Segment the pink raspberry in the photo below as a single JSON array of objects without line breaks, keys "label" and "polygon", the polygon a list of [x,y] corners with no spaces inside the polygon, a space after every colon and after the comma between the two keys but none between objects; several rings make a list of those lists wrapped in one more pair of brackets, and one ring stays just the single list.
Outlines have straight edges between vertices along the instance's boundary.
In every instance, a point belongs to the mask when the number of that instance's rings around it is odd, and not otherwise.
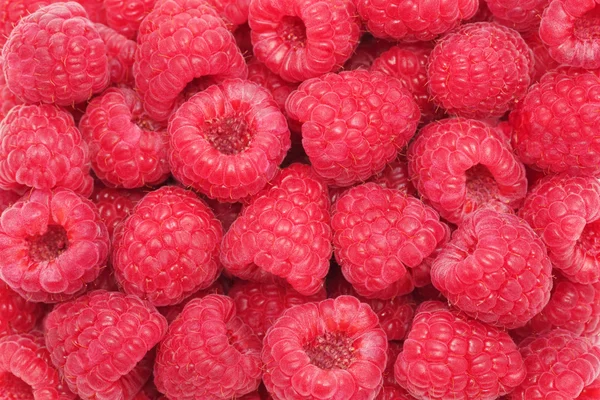
[{"label": "pink raspberry", "polygon": [[133,87],[134,83],[133,71],[132,71],[137,44],[135,41],[128,39],[114,30],[101,24],[96,23],[95,26],[99,34],[106,46],[110,78],[112,85],[125,84]]},{"label": "pink raspberry", "polygon": [[111,28],[128,39],[135,39],[142,21],[153,9],[157,0],[103,0],[103,4],[105,8],[107,20],[106,24]]},{"label": "pink raspberry", "polygon": [[521,32],[533,31],[537,30],[543,11],[547,7],[551,0],[485,0],[490,11],[493,16],[495,21],[503,25]]},{"label": "pink raspberry", "polygon": [[244,78],[247,74],[247,66],[234,38],[212,7],[203,0],[158,0],[152,12],[145,17],[140,26],[137,41],[138,45],[133,68],[136,86],[149,117],[160,122],[168,120],[180,94],[186,89],[186,85],[193,84],[209,77],[219,81],[229,78]]},{"label": "pink raspberry", "polygon": [[59,370],[71,390],[83,399],[123,399],[132,398],[148,380],[152,371],[152,348],[161,341],[167,330],[167,321],[151,304],[136,297],[118,292],[110,292],[98,290],[57,306],[50,312],[45,321],[45,333],[46,343],[53,363]]},{"label": "pink raspberry", "polygon": [[339,69],[351,56],[359,41],[360,35],[360,22],[357,17],[354,2],[350,0],[332,0],[325,2],[317,0],[283,0],[279,1],[261,0],[253,0],[250,4],[248,20],[254,49],[254,55],[272,71],[288,82],[301,82]]},{"label": "pink raspberry", "polygon": [[459,25],[462,20],[468,20],[478,11],[479,0],[452,0],[431,2],[423,0],[357,0],[358,13],[365,22],[367,30],[372,33],[375,37],[393,40],[420,41],[426,41],[434,39],[439,35],[449,31]]},{"label": "pink raspberry", "polygon": [[263,381],[267,389],[275,398],[291,400],[342,399],[348,400],[375,399],[382,385],[382,375],[386,365],[388,344],[384,331],[379,326],[377,317],[370,307],[351,296],[341,296],[335,299],[295,306],[285,311],[269,330],[264,338],[262,358],[265,367]]},{"label": "pink raspberry", "polygon": [[[0,3],[0,47],[4,45],[10,33],[22,18],[41,8],[53,3],[59,2],[61,0],[2,0]],[[4,74],[0,74],[1,77]]]},{"label": "pink raspberry", "polygon": [[257,193],[274,177],[290,146],[290,133],[284,116],[268,90],[252,82],[239,80],[227,80],[221,84],[212,86],[189,99],[174,114],[169,123],[168,131],[170,136],[170,163],[173,175],[181,182],[219,201],[234,202]]},{"label": "pink raspberry", "polygon": [[50,399],[55,400],[74,400],[76,396],[64,384],[58,372],[52,364],[48,350],[45,345],[42,333],[36,331],[28,334],[17,334],[0,338],[0,398],[10,400]]},{"label": "pink raspberry", "polygon": [[550,56],[547,46],[540,40],[538,29],[530,32],[521,34],[523,38],[532,51],[534,59],[534,72],[532,78],[532,83],[538,82],[545,73],[558,67],[559,63]]},{"label": "pink raspberry", "polygon": [[146,193],[140,190],[129,190],[109,188],[98,188],[93,194],[91,199],[96,204],[101,219],[105,224],[109,234],[112,238],[115,228],[131,214],[136,204],[143,198]]},{"label": "pink raspberry", "polygon": [[211,294],[225,295],[226,291],[225,280],[220,278],[215,281],[212,285],[205,289],[200,290],[196,292],[190,296],[180,303],[168,306],[158,308],[159,312],[166,318],[170,325],[181,313],[185,307],[188,303],[195,299],[203,298]]},{"label": "pink raspberry", "polygon": [[217,278],[220,271],[218,260],[220,244],[223,235],[221,225],[208,206],[192,192],[173,186],[165,186],[146,195],[136,206],[132,213],[115,233],[112,260],[118,282],[126,293],[133,294],[148,300],[156,306],[165,306],[179,303],[196,291],[209,287]]},{"label": "pink raspberry", "polygon": [[207,4],[211,6],[224,21],[225,23],[231,31],[237,31],[238,26],[246,24],[248,20],[250,0],[206,0]]},{"label": "pink raspberry", "polygon": [[21,333],[26,333],[34,329],[38,320],[43,314],[43,308],[41,304],[31,302],[27,301],[8,286],[4,282],[0,281],[0,337]]},{"label": "pink raspberry", "polygon": [[3,212],[0,218],[0,277],[14,290],[30,301],[55,303],[66,300],[79,294],[86,289],[86,284],[92,282],[99,274],[107,259],[110,245],[108,233],[93,203],[69,190],[61,189],[53,191],[35,190]]},{"label": "pink raspberry", "polygon": [[396,382],[394,375],[394,368],[395,362],[402,350],[402,345],[398,342],[389,341],[388,358],[386,368],[383,374],[383,386],[376,399],[379,400],[416,400],[409,393]]},{"label": "pink raspberry", "polygon": [[451,310],[440,301],[426,301],[419,306],[411,329],[395,365],[395,376],[398,383],[418,399],[431,399],[494,400],[518,387],[525,378],[527,372],[521,356],[514,342],[506,332],[466,317],[461,313]]},{"label": "pink raspberry", "polygon": [[373,177],[370,181],[389,189],[395,189],[400,191],[407,195],[416,196],[417,193],[410,179],[408,172],[408,164],[405,155],[399,155],[398,158],[388,163],[382,172],[373,176]]},{"label": "pink raspberry", "polygon": [[287,99],[286,108],[291,118],[302,123],[302,143],[314,169],[329,185],[345,187],[365,181],[373,175],[382,171],[387,163],[395,159],[400,149],[405,146],[415,132],[420,116],[419,109],[410,93],[404,89],[402,81],[379,72],[370,72],[363,70],[357,70],[326,75],[306,81]]},{"label": "pink raspberry", "polygon": [[384,40],[378,39],[367,33],[364,33],[361,38],[358,46],[349,60],[344,65],[344,70],[369,69],[373,63],[375,59],[388,50],[393,46],[393,43]]},{"label": "pink raspberry", "polygon": [[28,103],[53,103],[64,106],[88,100],[92,95],[105,89],[109,83],[108,60],[104,43],[82,6],[73,2],[52,4],[42,8],[24,17],[10,34],[2,50],[3,68],[7,83],[10,89],[19,98]]},{"label": "pink raspberry", "polygon": [[408,148],[408,163],[409,173],[419,192],[446,220],[457,224],[476,209],[484,207],[491,207],[501,211],[515,209],[520,206],[527,192],[527,182],[525,168],[512,152],[512,149],[501,131],[493,128],[484,122],[460,118],[451,118],[430,123],[423,128]]},{"label": "pink raspberry", "polygon": [[281,172],[264,191],[256,195],[246,207],[224,236],[220,258],[223,265],[228,272],[243,279],[265,281],[277,277],[283,279],[302,295],[310,296],[319,292],[329,269],[329,262],[332,252],[329,208],[330,204],[326,186],[317,178],[310,166],[299,164],[293,164]]},{"label": "pink raspberry", "polygon": [[487,118],[500,117],[520,102],[525,95],[530,84],[534,65],[533,54],[523,39],[516,31],[495,23],[482,22],[465,25],[445,36],[437,43],[431,54],[428,69],[430,93],[435,102],[445,109],[448,113],[469,118]]},{"label": "pink raspberry", "polygon": [[596,178],[588,177],[570,177],[563,174],[548,177],[539,182],[528,194],[519,215],[530,224],[545,244],[554,268],[558,269],[568,279],[574,282],[584,284],[600,282],[600,222],[600,183]]},{"label": "pink raspberry", "polygon": [[261,379],[262,367],[260,358],[261,342],[236,313],[234,301],[226,296],[213,294],[200,299],[194,299],[185,306],[182,312],[169,327],[167,334],[160,344],[154,369],[156,387],[171,400],[189,399],[193,400],[238,398],[257,389]]}]

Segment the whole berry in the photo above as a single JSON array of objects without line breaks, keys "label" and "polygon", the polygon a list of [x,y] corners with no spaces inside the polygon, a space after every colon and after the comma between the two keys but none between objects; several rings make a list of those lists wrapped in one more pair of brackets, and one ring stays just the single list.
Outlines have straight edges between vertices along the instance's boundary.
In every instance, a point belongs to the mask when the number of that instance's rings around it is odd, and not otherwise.
[{"label": "whole berry", "polygon": [[488,8],[493,16],[495,21],[503,25],[521,32],[535,31],[540,23],[541,15],[550,2],[550,0],[485,0]]},{"label": "whole berry", "polygon": [[137,47],[137,43],[133,40],[128,39],[116,31],[102,24],[96,23],[95,26],[99,34],[106,46],[108,61],[110,80],[113,85],[123,84],[129,86],[134,86],[134,78],[132,69],[133,67],[135,54]]},{"label": "whole berry", "polygon": [[43,315],[44,310],[41,304],[30,302],[15,292],[4,282],[0,281],[0,337],[7,336],[12,334],[25,333],[32,331],[35,327],[39,318]]},{"label": "whole berry", "polygon": [[91,199],[95,204],[98,209],[100,217],[105,224],[109,234],[112,238],[114,232],[118,225],[126,219],[132,212],[136,204],[143,198],[146,193],[141,190],[131,190],[97,187],[92,196]]},{"label": "whole berry", "polygon": [[151,12],[154,7],[157,0],[103,0],[103,4],[106,11],[107,25],[114,30],[128,39],[135,39],[142,20]]}]

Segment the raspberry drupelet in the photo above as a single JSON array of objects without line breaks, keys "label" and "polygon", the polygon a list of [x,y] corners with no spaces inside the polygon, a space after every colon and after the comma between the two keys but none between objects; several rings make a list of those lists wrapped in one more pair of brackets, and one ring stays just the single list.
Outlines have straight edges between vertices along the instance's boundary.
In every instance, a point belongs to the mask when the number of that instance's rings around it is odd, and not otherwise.
[{"label": "raspberry drupelet", "polygon": [[103,4],[106,11],[106,25],[111,28],[128,39],[135,39],[141,23],[144,18],[150,13],[158,0],[103,0]]},{"label": "raspberry drupelet", "polygon": [[137,47],[137,43],[133,40],[128,39],[124,36],[112,29],[102,24],[97,23],[95,26],[99,34],[106,46],[110,79],[112,85],[117,85],[121,84],[134,87],[134,78],[132,69],[135,59],[135,54]]}]

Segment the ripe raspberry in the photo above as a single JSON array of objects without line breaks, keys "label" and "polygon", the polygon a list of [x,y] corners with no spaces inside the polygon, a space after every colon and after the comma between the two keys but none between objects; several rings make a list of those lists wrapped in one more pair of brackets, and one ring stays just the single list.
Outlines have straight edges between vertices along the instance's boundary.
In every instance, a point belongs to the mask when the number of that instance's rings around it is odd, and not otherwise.
[{"label": "ripe raspberry", "polygon": [[171,148],[169,158],[173,175],[182,183],[220,201],[235,202],[259,191],[274,177],[290,146],[290,135],[285,118],[268,90],[252,82],[239,80],[227,80],[221,84],[212,86],[191,98],[176,111],[169,123],[169,130]]},{"label": "ripe raspberry", "polygon": [[116,85],[123,84],[130,86],[134,86],[134,79],[132,69],[134,62],[135,53],[137,48],[137,44],[134,40],[129,40],[124,36],[112,29],[101,24],[95,24],[96,29],[106,46],[108,60],[109,72],[111,83]]},{"label": "ripe raspberry", "polygon": [[357,17],[354,2],[350,0],[332,0],[325,2],[314,0],[283,0],[274,2],[269,0],[252,0],[250,6],[248,19],[255,56],[271,70],[288,82],[301,82],[339,69],[351,56],[359,41],[360,35],[360,22]]},{"label": "ripe raspberry", "polygon": [[430,92],[435,102],[452,114],[470,118],[488,118],[499,117],[515,106],[525,95],[530,84],[534,61],[532,52],[519,34],[511,29],[495,23],[482,22],[465,25],[445,36],[437,43],[430,56],[428,71]]},{"label": "ripe raspberry", "polygon": [[246,24],[248,19],[250,0],[206,0],[206,3],[211,6],[224,21],[227,26],[232,32],[237,30],[238,26]]},{"label": "ripe raspberry", "polygon": [[336,299],[329,299],[316,303],[310,303],[290,308],[276,321],[266,334],[263,343],[262,359],[265,366],[263,381],[267,389],[275,398],[292,400],[341,399],[351,400],[366,399],[374,399],[382,385],[382,374],[386,365],[388,343],[384,332],[379,326],[377,317],[370,307],[351,296],[341,296]]},{"label": "ripe raspberry", "polygon": [[45,321],[46,342],[52,361],[66,381],[70,389],[84,399],[131,399],[147,381],[152,371],[152,354],[148,354],[155,345],[160,342],[167,330],[167,321],[151,304],[136,297],[117,292],[109,292],[98,290],[57,306],[50,312]]},{"label": "ripe raspberry", "polygon": [[365,22],[367,30],[376,37],[385,39],[413,41],[426,41],[434,39],[439,35],[449,31],[459,25],[462,20],[470,19],[478,11],[479,0],[452,0],[431,2],[422,0],[392,0],[388,1],[372,0],[357,0],[358,13]]},{"label": "ripe raspberry", "polygon": [[593,346],[591,342],[584,338],[579,338],[572,333],[561,329],[555,329],[543,335],[532,338],[521,345],[520,351],[523,357],[527,371],[527,376],[524,382],[514,392],[509,395],[509,400],[556,399],[581,399],[579,396],[585,388],[593,383],[600,375],[600,347]]},{"label": "ripe raspberry", "polygon": [[548,177],[539,182],[528,194],[519,215],[528,222],[545,243],[554,268],[559,269],[566,278],[574,282],[585,284],[595,283],[600,281],[600,207],[600,183],[596,178],[588,177],[571,177],[563,174]]},{"label": "ripe raspberry", "polygon": [[[0,48],[4,45],[10,33],[22,18],[41,8],[53,3],[60,2],[60,0],[2,0],[0,3]],[[0,74],[1,78],[0,79],[3,79],[3,74]]]},{"label": "ripe raspberry", "polygon": [[242,55],[236,45],[235,39],[213,9],[203,0],[159,0],[152,12],[145,17],[140,26],[137,41],[138,45],[133,68],[137,88],[143,101],[146,111],[151,118],[160,122],[168,120],[180,94],[186,89],[186,85],[211,77],[219,81],[229,78],[244,78],[247,74],[247,68]]},{"label": "ripe raspberry", "polygon": [[600,72],[591,72],[570,68],[561,68],[545,74],[537,85],[533,85],[521,105],[510,114],[510,121],[514,129],[513,144],[520,159],[526,164],[547,173],[557,173],[566,172],[572,175],[600,175],[600,114],[596,112],[600,102],[596,93],[600,90]]},{"label": "ripe raspberry", "polygon": [[386,188],[398,190],[407,195],[416,196],[417,194],[416,190],[410,180],[408,172],[408,164],[405,155],[399,155],[398,158],[390,162],[381,173],[375,175],[370,181],[374,182]]},{"label": "ripe raspberry", "polygon": [[340,266],[345,277],[353,286],[360,295],[372,298],[392,298],[399,294],[396,288],[407,274],[407,269],[417,267],[438,247],[444,244],[449,232],[448,226],[439,221],[439,215],[432,209],[415,198],[406,196],[398,190],[384,188],[374,183],[367,183],[352,188],[342,195],[332,207],[332,220],[331,224],[334,234],[333,238],[335,257]]},{"label": "ripe raspberry", "polygon": [[11,289],[4,282],[0,281],[0,338],[8,335],[28,332],[33,330],[44,311],[41,304],[26,301],[25,299]]},{"label": "ripe raspberry", "polygon": [[100,218],[105,224],[111,239],[118,224],[125,220],[132,212],[135,206],[144,196],[145,192],[138,190],[129,190],[109,188],[99,188],[92,194],[92,200],[97,206]]},{"label": "ripe raspberry", "polygon": [[166,318],[170,325],[181,313],[186,305],[193,300],[205,297],[211,294],[215,294],[224,295],[226,294],[225,280],[220,278],[215,281],[210,287],[198,291],[193,294],[180,303],[173,305],[158,308],[159,312]]},{"label": "ripe raspberry", "polygon": [[48,399],[65,400],[73,400],[77,397],[64,385],[58,372],[52,364],[48,350],[45,345],[42,333],[36,331],[28,334],[17,334],[0,338],[0,394],[0,398],[10,400]]},{"label": "ripe raspberry", "polygon": [[495,21],[503,25],[521,32],[533,31],[537,30],[543,11],[547,7],[551,0],[485,0],[490,11],[493,15]]},{"label": "ripe raspberry", "polygon": [[54,4],[41,8],[25,17],[21,21],[10,34],[2,50],[2,56],[4,60],[3,68],[7,83],[11,91],[20,99],[29,103],[43,102],[66,106],[88,100],[94,93],[98,93],[108,86],[109,82],[108,60],[104,43],[81,5],[73,2]]},{"label": "ripe raspberry", "polygon": [[376,399],[379,400],[413,400],[416,399],[412,396],[396,382],[394,375],[394,368],[395,362],[402,349],[402,345],[398,342],[389,341],[388,358],[386,368],[383,374],[383,386]]},{"label": "ripe raspberry", "polygon": [[393,43],[383,40],[375,38],[366,32],[361,38],[358,46],[349,60],[344,65],[344,70],[369,69],[373,63],[375,59],[388,50],[393,46]]},{"label": "ripe raspberry", "polygon": [[401,81],[379,72],[370,72],[363,70],[355,70],[332,74],[309,80],[301,84],[298,90],[291,94],[286,104],[286,108],[290,117],[302,123],[302,143],[314,169],[330,185],[345,187],[365,181],[373,175],[382,171],[387,163],[395,159],[399,149],[405,146],[415,132],[420,116],[419,109],[409,92],[404,89]]},{"label": "ripe raspberry", "polygon": [[532,83],[538,82],[545,73],[558,67],[559,63],[551,57],[545,44],[540,40],[538,29],[521,35],[532,51],[534,58],[534,72],[532,78]]},{"label": "ripe raspberry", "polygon": [[107,259],[110,244],[107,230],[92,202],[65,188],[53,191],[33,190],[21,200],[3,212],[0,218],[0,277],[14,290],[30,301],[53,303],[63,301],[77,295],[86,289],[86,284],[92,282],[99,274]]},{"label": "ripe raspberry", "polygon": [[451,118],[433,122],[423,128],[408,149],[408,163],[409,173],[419,192],[446,220],[458,224],[469,214],[478,208],[491,207],[501,211],[514,209],[520,206],[527,190],[527,182],[525,168],[512,152],[511,148],[502,132],[480,121],[458,118]]},{"label": "ripe raspberry", "polygon": [[261,342],[236,314],[235,304],[230,297],[213,294],[200,299],[194,299],[185,306],[182,312],[170,326],[165,338],[160,344],[154,369],[156,387],[171,400],[191,399],[195,400],[212,399],[229,399],[238,397],[256,390],[261,380],[262,368],[260,357]]},{"label": "ripe raspberry", "polygon": [[107,25],[114,30],[128,39],[135,39],[141,23],[144,18],[151,12],[154,7],[157,0],[102,0],[106,11]]},{"label": "ripe raspberry", "polygon": [[540,39],[547,45],[550,55],[561,64],[590,69],[600,68],[600,52],[599,48],[600,30],[600,2],[596,0],[551,0],[542,17],[539,30]]},{"label": "ripe raspberry", "polygon": [[506,332],[474,320],[469,319],[460,313],[449,309],[440,301],[426,301],[419,306],[411,329],[395,365],[395,377],[399,384],[419,399],[441,399],[492,400],[510,392],[525,380],[526,370],[522,358],[515,344]]},{"label": "ripe raspberry", "polygon": [[6,209],[13,205],[13,204],[21,198],[21,195],[15,192],[11,191],[0,190],[0,214]]}]

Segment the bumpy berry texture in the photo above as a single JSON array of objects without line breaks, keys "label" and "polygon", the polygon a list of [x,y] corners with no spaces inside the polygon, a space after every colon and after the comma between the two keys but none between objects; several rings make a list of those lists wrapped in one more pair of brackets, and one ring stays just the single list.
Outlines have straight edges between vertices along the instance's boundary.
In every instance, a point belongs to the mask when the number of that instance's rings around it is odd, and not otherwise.
[{"label": "bumpy berry texture", "polygon": [[434,101],[449,113],[469,118],[488,118],[499,117],[514,107],[525,95],[530,84],[534,65],[533,54],[523,39],[516,31],[495,23],[482,22],[465,25],[445,36],[437,43],[430,55],[430,62],[428,67],[429,89]]},{"label": "bumpy berry texture", "polygon": [[550,2],[550,0],[485,0],[489,10],[494,17],[495,21],[501,24],[521,32],[536,30],[540,22],[541,16],[544,10]]},{"label": "bumpy berry texture", "polygon": [[4,61],[3,68],[8,86],[18,98],[29,103],[41,102],[67,106],[87,100],[95,93],[99,92],[108,86],[109,82],[108,60],[104,43],[82,6],[73,2],[48,5],[24,17],[10,34],[2,50]]},{"label": "bumpy berry texture", "polygon": [[520,216],[528,222],[544,242],[546,246],[554,268],[559,269],[566,278],[574,282],[585,284],[600,282],[600,202],[600,183],[596,178],[586,177],[570,177],[563,174],[548,177],[540,181],[529,193],[520,211]]},{"label": "bumpy berry texture", "polygon": [[468,318],[462,314],[447,308],[443,303],[436,301],[426,301],[419,306],[411,329],[395,365],[395,377],[399,384],[419,399],[444,399],[493,400],[502,395],[509,393],[524,381],[526,374],[525,365],[516,345],[507,333],[485,324]]},{"label": "bumpy berry texture", "polygon": [[393,43],[384,40],[378,39],[367,33],[364,33],[361,37],[359,44],[352,56],[344,65],[344,70],[369,69],[377,57],[379,57],[384,52],[390,49],[393,45]]},{"label": "bumpy berry texture", "polygon": [[218,81],[230,78],[245,78],[247,74],[247,66],[234,38],[212,7],[202,0],[159,0],[153,11],[145,17],[140,26],[137,41],[138,45],[133,68],[136,86],[148,115],[156,121],[167,121],[179,97],[188,84],[210,78]]},{"label": "bumpy berry texture", "polygon": [[350,57],[358,43],[360,35],[360,26],[354,2],[350,0],[283,0],[274,2],[269,0],[252,0],[249,9],[249,19],[254,55],[272,71],[288,82],[301,82],[340,69]]},{"label": "bumpy berry texture", "polygon": [[34,329],[38,320],[42,315],[44,310],[40,304],[27,301],[8,286],[4,282],[0,281],[0,338],[11,334],[26,333]]},{"label": "bumpy berry texture", "polygon": [[92,167],[97,177],[106,185],[130,189],[161,184],[171,175],[168,160],[168,138],[166,126],[151,120],[145,114],[141,100],[134,90],[123,88],[110,88],[101,95],[93,99],[88,105],[79,125],[81,133],[89,148]]},{"label": "bumpy berry texture", "polygon": [[587,338],[580,338],[568,331],[556,329],[540,336],[534,337],[523,343],[520,351],[523,357],[527,371],[527,376],[525,380],[507,399],[512,400],[565,399],[582,399],[579,396],[586,387],[591,385],[600,375],[600,347],[594,346]]},{"label": "bumpy berry texture", "polygon": [[214,8],[214,9],[224,21],[230,31],[236,31],[239,26],[248,23],[250,0],[206,0],[207,4]]},{"label": "bumpy berry texture", "polygon": [[412,396],[396,382],[394,375],[394,368],[395,362],[402,349],[402,345],[398,342],[389,341],[388,358],[386,368],[383,374],[383,386],[376,399],[379,400],[413,400],[416,399]]},{"label": "bumpy berry texture", "polygon": [[219,201],[234,202],[257,193],[274,177],[290,146],[290,134],[284,115],[268,90],[252,82],[240,80],[226,80],[222,84],[214,85],[192,97],[175,112],[169,123],[170,148],[169,159],[173,175],[181,182]]},{"label": "bumpy berry texture", "polygon": [[106,46],[110,79],[112,85],[125,84],[129,86],[134,86],[133,67],[135,54],[137,47],[137,42],[128,39],[114,30],[102,24],[97,23],[95,26],[99,34]]},{"label": "bumpy berry texture", "polygon": [[270,280],[274,278],[283,278],[297,291],[306,296],[314,295],[322,289],[324,279],[329,269],[329,262],[332,252],[330,218],[329,210],[330,204],[326,186],[316,177],[310,166],[299,164],[293,164],[281,172],[264,191],[256,195],[252,202],[243,209],[241,214],[224,236],[220,258],[223,265],[229,273],[246,280]]},{"label": "bumpy berry texture", "polygon": [[63,382],[56,368],[52,364],[48,350],[44,342],[44,337],[42,333],[36,331],[28,334],[17,334],[0,338],[0,398],[10,400],[30,400],[37,399],[60,400],[74,400],[77,396],[70,391]]},{"label": "bumpy berry texture", "polygon": [[165,306],[179,303],[196,291],[210,286],[216,279],[220,271],[218,259],[221,239],[223,234],[221,225],[208,206],[192,192],[173,186],[165,186],[148,194],[138,203],[132,213],[115,233],[112,262],[119,283],[125,292],[147,299],[156,306]]},{"label": "bumpy berry texture", "polygon": [[275,398],[292,400],[341,399],[353,400],[362,399],[375,399],[382,385],[382,375],[386,366],[388,345],[384,331],[379,327],[377,317],[370,307],[351,296],[341,296],[335,299],[328,299],[318,303],[310,303],[290,308],[275,322],[264,338],[262,357],[265,369],[263,377],[263,381],[267,389]]},{"label": "bumpy berry texture", "polygon": [[53,3],[60,2],[60,0],[2,0],[0,3],[0,46],[4,45],[10,33],[22,18],[41,8]]},{"label": "bumpy berry texture", "polygon": [[415,132],[420,116],[419,109],[410,93],[404,89],[402,81],[379,72],[370,72],[363,70],[355,70],[329,74],[303,82],[297,91],[291,94],[286,104],[287,112],[291,118],[302,123],[302,144],[315,171],[330,185],[345,187],[365,181],[373,175],[382,171],[387,163],[395,159],[399,149],[405,146]]},{"label": "bumpy berry texture", "polygon": [[200,299],[193,300],[186,305],[180,315],[170,326],[165,338],[160,344],[154,369],[155,382],[158,390],[172,400],[183,400],[226,399],[237,398],[257,389],[261,379],[262,367],[260,356],[261,342],[236,314],[235,302],[227,296],[213,294]]},{"label": "bumpy berry texture", "polygon": [[95,189],[91,199],[97,206],[100,217],[105,224],[109,234],[112,237],[115,230],[119,223],[125,220],[132,212],[136,204],[143,198],[146,193],[140,190],[129,190],[109,188],[100,188]]},{"label": "bumpy berry texture", "polygon": [[525,164],[547,173],[557,173],[566,172],[572,175],[600,175],[600,116],[596,111],[600,104],[597,93],[600,89],[600,73],[570,68],[562,68],[544,74],[538,84],[532,86],[520,106],[510,114],[510,121],[514,129],[512,138],[516,153]]},{"label": "bumpy berry texture", "polygon": [[423,198],[436,209],[442,217],[453,223],[459,223],[469,214],[481,207],[491,207],[501,211],[515,209],[520,206],[527,191],[526,169],[516,157],[502,132],[481,121],[458,118],[451,118],[430,123],[422,129],[409,147],[407,156],[410,177]]},{"label": "bumpy berry texture", "polygon": [[99,274],[107,259],[110,245],[108,233],[93,203],[71,191],[63,189],[52,191],[34,190],[22,199],[3,212],[0,218],[0,279],[4,280],[11,288],[29,300],[39,302],[59,302],[80,294]]},{"label": "bumpy berry texture", "polygon": [[478,9],[479,0],[450,0],[431,2],[420,0],[393,0],[389,1],[369,0],[357,0],[357,6],[358,12],[365,23],[367,30],[376,37],[393,40],[422,41],[431,40],[459,25],[462,20],[466,20],[474,16]]},{"label": "bumpy berry texture", "polygon": [[106,24],[117,32],[129,39],[135,39],[141,23],[145,16],[151,12],[154,7],[157,0],[102,0],[105,8],[107,20]]},{"label": "bumpy berry texture", "polygon": [[550,56],[547,46],[540,40],[538,29],[530,32],[521,34],[523,38],[532,51],[534,59],[534,72],[532,78],[532,83],[538,82],[545,73],[558,67],[559,63]]},{"label": "bumpy berry texture", "polygon": [[167,321],[151,304],[136,297],[118,292],[110,292],[98,290],[57,306],[50,312],[45,321],[45,333],[46,343],[53,363],[59,370],[71,390],[84,400],[90,399],[129,398],[133,397],[147,381],[152,371],[152,354],[148,354],[156,344],[160,342],[167,330]]}]

